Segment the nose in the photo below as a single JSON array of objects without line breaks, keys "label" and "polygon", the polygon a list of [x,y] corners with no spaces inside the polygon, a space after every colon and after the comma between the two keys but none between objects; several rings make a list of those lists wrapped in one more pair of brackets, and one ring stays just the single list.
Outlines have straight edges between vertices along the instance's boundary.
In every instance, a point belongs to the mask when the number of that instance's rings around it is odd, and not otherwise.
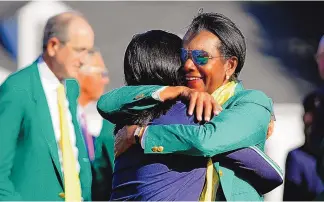
[{"label": "nose", "polygon": [[184,70],[186,73],[191,72],[197,70],[197,68],[191,58],[188,58],[185,63],[184,66]]}]

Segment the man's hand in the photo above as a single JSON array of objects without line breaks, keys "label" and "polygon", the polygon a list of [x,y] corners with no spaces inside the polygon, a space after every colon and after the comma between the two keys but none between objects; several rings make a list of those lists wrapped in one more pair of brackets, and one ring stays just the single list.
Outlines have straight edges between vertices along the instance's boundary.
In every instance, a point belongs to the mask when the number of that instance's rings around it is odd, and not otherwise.
[{"label": "man's hand", "polygon": [[125,126],[117,132],[116,136],[115,137],[114,150],[115,158],[116,158],[123,153],[133,145],[136,143],[134,135],[134,133],[137,127],[136,125],[132,125],[130,126]]}]

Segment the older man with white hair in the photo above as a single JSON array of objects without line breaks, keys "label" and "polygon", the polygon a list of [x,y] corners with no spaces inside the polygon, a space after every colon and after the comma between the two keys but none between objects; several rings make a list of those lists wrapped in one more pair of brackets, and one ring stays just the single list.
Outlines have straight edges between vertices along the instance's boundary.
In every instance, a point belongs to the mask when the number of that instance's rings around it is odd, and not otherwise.
[{"label": "older man with white hair", "polygon": [[48,20],[44,30],[43,47],[43,53],[33,64],[9,76],[0,88],[0,201],[14,200],[19,201],[72,201],[91,200],[91,168],[84,142],[77,119],[76,111],[79,88],[76,80],[72,79],[78,75],[80,67],[90,58],[93,52],[94,38],[93,29],[83,16],[74,12],[67,12],[52,17]]},{"label": "older man with white hair", "polygon": [[100,52],[96,51],[93,55],[92,59],[86,64],[81,67],[78,77],[78,81],[80,86],[80,95],[78,101],[78,115],[89,158],[92,166],[92,174],[93,178],[92,183],[92,200],[99,201],[109,201],[112,187],[112,176],[114,164],[114,137],[113,133],[114,129],[114,125],[106,120],[103,120],[101,116],[97,112],[93,103],[96,103],[104,91],[105,86],[109,83],[108,71],[103,58]]}]

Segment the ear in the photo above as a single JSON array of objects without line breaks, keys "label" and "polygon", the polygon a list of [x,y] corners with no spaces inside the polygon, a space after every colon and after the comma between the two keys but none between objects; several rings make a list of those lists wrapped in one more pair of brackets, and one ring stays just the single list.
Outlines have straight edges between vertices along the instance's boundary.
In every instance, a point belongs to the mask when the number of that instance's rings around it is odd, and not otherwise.
[{"label": "ear", "polygon": [[55,56],[56,53],[59,48],[60,44],[61,44],[59,40],[55,37],[54,37],[50,39],[49,40],[47,44],[47,49],[48,55],[52,57]]},{"label": "ear", "polygon": [[230,77],[231,76],[235,73],[236,68],[238,64],[238,58],[234,56],[230,57],[230,58],[226,60],[225,69],[226,67],[226,76]]}]

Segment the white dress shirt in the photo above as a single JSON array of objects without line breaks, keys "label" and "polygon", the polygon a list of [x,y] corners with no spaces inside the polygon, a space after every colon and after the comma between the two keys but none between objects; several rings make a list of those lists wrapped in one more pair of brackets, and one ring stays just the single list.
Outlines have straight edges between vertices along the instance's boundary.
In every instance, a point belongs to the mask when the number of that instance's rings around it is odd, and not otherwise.
[{"label": "white dress shirt", "polygon": [[[96,137],[97,137],[100,135],[103,123],[103,119],[102,118],[97,111],[96,107],[96,103],[89,103],[89,104],[84,107],[83,107],[80,105],[79,104],[77,108],[78,120],[81,127],[85,125],[84,124],[83,122],[85,121],[87,126],[87,129],[91,136]],[[83,119],[82,118],[82,114],[85,114],[85,120]]]},{"label": "white dress shirt", "polygon": [[[41,56],[38,60],[38,68],[42,85],[44,90],[52,121],[55,136],[57,144],[60,164],[61,164],[61,169],[64,174],[63,167],[63,162],[61,149],[59,145],[59,141],[61,136],[60,125],[59,111],[58,104],[58,100],[57,89],[61,83],[60,82],[44,61]],[[76,138],[74,126],[72,122],[72,117],[71,113],[69,109],[69,104],[67,98],[65,102],[66,103],[65,108],[66,116],[68,123],[69,130],[70,140],[77,163],[77,171],[80,172],[80,166],[78,160],[78,149],[76,146]]]}]

